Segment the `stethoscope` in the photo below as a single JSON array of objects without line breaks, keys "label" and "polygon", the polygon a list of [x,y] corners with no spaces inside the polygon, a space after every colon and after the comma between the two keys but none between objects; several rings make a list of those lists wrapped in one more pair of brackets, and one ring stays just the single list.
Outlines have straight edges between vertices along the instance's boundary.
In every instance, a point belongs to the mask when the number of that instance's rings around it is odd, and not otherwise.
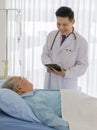
[{"label": "stethoscope", "polygon": [[[57,36],[58,36],[59,32],[59,30],[58,30],[55,36],[51,45],[50,50],[52,50]],[[74,26],[72,29],[72,32],[67,35],[66,38],[67,38],[72,34],[73,35],[75,40],[77,39],[76,36],[76,34],[74,32]]]}]

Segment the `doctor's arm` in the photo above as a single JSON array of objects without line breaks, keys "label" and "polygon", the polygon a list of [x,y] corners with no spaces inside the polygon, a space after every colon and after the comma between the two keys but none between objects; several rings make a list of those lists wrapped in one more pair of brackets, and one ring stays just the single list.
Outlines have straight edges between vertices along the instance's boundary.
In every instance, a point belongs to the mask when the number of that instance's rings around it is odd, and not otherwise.
[{"label": "doctor's arm", "polygon": [[50,54],[50,50],[49,50],[47,45],[45,44],[43,48],[43,51],[41,57],[42,64],[45,64],[43,65],[48,64],[52,63],[52,60]]},{"label": "doctor's arm", "polygon": [[80,46],[78,52],[77,52],[75,65],[67,69],[66,70],[65,77],[68,78],[72,78],[76,77],[74,78],[81,76],[86,72],[88,65],[88,45],[87,41],[83,40],[83,42],[82,40],[80,44],[79,42]]},{"label": "doctor's arm", "polygon": [[44,44],[43,49],[41,57],[42,64],[45,64],[43,65],[53,63],[51,56],[51,48],[54,37],[55,34],[49,33],[47,37],[45,45]]}]

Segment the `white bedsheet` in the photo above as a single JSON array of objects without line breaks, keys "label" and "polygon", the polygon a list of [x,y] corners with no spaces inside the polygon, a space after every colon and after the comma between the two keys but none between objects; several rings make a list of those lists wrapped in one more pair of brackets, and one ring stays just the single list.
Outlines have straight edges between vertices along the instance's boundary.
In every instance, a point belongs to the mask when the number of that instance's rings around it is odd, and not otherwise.
[{"label": "white bedsheet", "polygon": [[97,98],[91,97],[79,91],[69,90],[61,90],[61,94],[62,108],[62,117],[63,119],[68,121],[70,126],[70,130],[97,130]]}]

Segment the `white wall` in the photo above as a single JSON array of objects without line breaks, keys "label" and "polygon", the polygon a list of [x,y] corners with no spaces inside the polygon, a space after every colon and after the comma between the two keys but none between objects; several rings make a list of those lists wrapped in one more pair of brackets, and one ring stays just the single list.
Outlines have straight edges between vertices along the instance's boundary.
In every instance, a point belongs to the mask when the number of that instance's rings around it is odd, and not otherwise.
[{"label": "white wall", "polygon": [[[6,42],[6,12],[1,10],[0,11],[0,76],[3,75],[4,71],[3,73],[4,63],[1,61],[6,60],[6,46],[5,48]],[[6,0],[0,0],[0,9],[4,9],[5,7],[5,3],[4,5],[5,1]]]}]

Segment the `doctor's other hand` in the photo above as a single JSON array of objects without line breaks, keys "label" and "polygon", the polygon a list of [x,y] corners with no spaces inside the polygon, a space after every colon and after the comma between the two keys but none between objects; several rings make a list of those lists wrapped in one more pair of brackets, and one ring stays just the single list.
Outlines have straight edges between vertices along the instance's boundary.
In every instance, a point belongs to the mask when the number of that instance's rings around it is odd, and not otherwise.
[{"label": "doctor's other hand", "polygon": [[53,73],[57,75],[59,75],[63,77],[65,76],[66,70],[65,71],[62,67],[61,70],[62,71],[58,71],[51,67],[47,67],[47,72],[49,73]]}]

